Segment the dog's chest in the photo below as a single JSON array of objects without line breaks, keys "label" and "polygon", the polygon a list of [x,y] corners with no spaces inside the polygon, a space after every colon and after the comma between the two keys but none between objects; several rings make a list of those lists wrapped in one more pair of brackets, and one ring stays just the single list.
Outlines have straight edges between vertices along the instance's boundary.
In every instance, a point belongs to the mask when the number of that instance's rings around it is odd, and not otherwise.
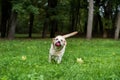
[{"label": "dog's chest", "polygon": [[54,45],[51,45],[50,54],[53,55],[58,56],[63,55],[64,51],[64,48],[60,50],[55,49],[53,46]]},{"label": "dog's chest", "polygon": [[57,56],[59,56],[63,54],[63,53],[62,49],[61,51],[52,50],[52,55]]}]

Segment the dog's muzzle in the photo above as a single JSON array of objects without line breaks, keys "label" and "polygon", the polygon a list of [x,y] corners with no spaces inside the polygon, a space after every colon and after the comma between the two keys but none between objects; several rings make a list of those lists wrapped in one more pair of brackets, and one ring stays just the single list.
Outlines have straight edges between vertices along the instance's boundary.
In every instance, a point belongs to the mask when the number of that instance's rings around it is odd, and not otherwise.
[{"label": "dog's muzzle", "polygon": [[60,41],[59,41],[55,43],[55,46],[60,47],[61,45]]}]

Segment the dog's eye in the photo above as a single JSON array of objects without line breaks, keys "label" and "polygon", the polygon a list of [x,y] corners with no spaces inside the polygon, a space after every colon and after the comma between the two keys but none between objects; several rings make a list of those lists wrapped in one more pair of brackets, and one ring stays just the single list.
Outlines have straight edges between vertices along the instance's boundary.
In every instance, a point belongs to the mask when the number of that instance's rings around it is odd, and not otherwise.
[{"label": "dog's eye", "polygon": [[57,40],[58,40],[58,38],[54,39]]},{"label": "dog's eye", "polygon": [[64,41],[62,40],[61,40],[62,42]]}]

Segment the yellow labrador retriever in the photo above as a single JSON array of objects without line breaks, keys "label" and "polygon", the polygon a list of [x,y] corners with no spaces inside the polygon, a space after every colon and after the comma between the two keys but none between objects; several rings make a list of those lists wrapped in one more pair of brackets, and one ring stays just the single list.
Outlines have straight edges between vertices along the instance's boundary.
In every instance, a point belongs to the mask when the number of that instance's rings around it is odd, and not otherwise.
[{"label": "yellow labrador retriever", "polygon": [[65,39],[66,38],[70,37],[78,33],[77,31],[73,32],[62,36],[60,35],[55,37],[52,42],[51,47],[49,51],[49,61],[50,63],[52,59],[56,61],[58,64],[61,63],[62,58],[64,54],[67,43]]}]

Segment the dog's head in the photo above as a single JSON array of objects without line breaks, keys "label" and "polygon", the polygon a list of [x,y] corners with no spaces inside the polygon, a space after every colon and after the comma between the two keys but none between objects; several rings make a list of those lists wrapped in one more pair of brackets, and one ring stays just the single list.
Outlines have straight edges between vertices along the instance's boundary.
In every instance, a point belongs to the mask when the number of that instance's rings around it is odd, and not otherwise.
[{"label": "dog's head", "polygon": [[62,47],[66,45],[66,41],[64,37],[60,36],[58,36],[54,38],[53,41],[53,45],[59,48],[60,47]]}]

